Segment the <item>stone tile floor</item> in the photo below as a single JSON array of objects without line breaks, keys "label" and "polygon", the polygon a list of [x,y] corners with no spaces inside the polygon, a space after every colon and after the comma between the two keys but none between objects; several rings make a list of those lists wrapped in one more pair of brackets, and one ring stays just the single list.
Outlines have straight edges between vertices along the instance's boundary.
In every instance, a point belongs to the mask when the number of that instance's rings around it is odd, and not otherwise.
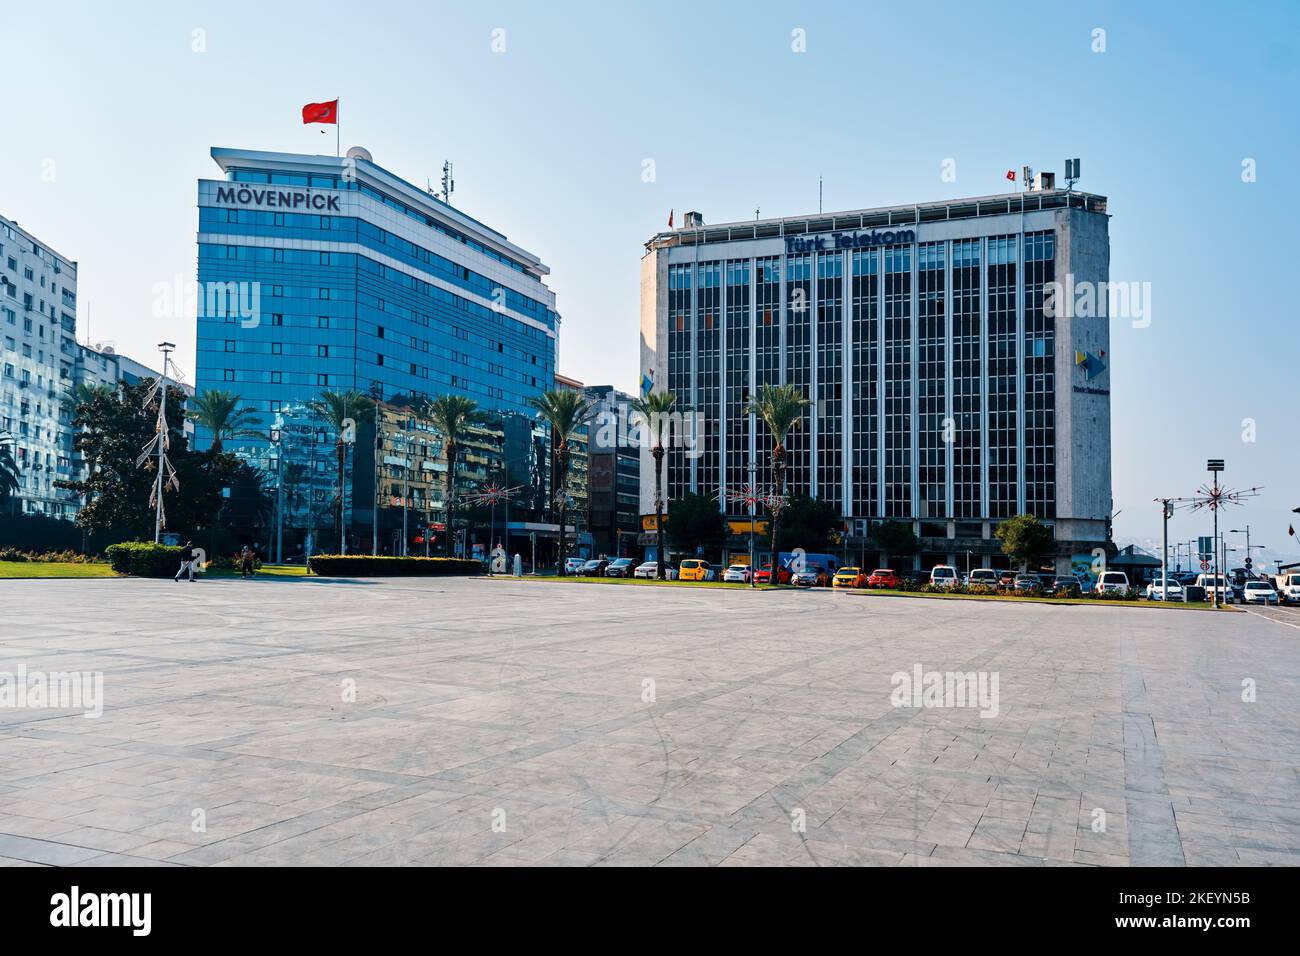
[{"label": "stone tile floor", "polygon": [[[1,583],[0,672],[102,671],[103,716],[46,708],[0,708],[0,862],[12,865],[473,864],[508,865],[1300,865],[1300,611],[1245,614],[926,600],[818,592],[768,593],[482,580],[303,581],[261,580],[141,581],[14,581]],[[893,707],[891,675],[921,669],[997,676],[997,716],[971,706]]]}]

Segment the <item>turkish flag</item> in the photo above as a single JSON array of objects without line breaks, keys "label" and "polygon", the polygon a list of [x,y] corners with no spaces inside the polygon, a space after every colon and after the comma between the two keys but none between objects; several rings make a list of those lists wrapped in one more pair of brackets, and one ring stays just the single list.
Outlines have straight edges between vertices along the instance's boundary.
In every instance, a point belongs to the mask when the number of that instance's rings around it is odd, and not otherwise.
[{"label": "turkish flag", "polygon": [[[1015,183],[1016,179],[1016,175],[1013,170],[1008,170],[1006,174],[1006,179]],[[304,113],[305,116],[305,110]]]},{"label": "turkish flag", "polygon": [[302,109],[302,120],[304,124],[316,123],[331,124],[337,124],[337,115],[338,99],[326,102],[306,104]]}]

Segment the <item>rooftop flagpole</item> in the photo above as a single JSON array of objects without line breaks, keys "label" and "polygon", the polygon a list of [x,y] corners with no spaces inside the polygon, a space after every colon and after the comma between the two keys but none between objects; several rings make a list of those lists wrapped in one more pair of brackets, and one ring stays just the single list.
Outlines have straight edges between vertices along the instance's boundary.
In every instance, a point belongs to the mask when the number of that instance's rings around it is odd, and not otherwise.
[{"label": "rooftop flagpole", "polygon": [[341,134],[339,118],[341,103],[341,97],[336,97],[335,119],[336,131],[336,159],[341,155]]}]

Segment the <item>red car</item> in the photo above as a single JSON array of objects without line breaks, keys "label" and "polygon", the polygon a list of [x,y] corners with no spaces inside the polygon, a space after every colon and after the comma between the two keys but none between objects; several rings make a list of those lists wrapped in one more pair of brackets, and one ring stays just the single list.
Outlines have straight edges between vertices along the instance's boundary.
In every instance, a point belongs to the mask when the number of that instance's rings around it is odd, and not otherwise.
[{"label": "red car", "polygon": [[[754,579],[756,584],[767,584],[771,582],[772,568],[772,564],[765,564],[754,573]],[[788,567],[782,566],[777,573],[777,580],[779,584],[789,584],[791,579],[791,572]]]},{"label": "red car", "polygon": [[896,588],[899,584],[899,578],[896,572],[890,569],[877,569],[872,572],[867,581],[867,588]]}]

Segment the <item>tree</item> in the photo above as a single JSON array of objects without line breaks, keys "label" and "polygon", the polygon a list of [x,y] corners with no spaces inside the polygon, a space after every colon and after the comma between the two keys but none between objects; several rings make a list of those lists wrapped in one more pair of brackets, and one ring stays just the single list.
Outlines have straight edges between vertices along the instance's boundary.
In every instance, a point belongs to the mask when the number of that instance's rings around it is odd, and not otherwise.
[{"label": "tree", "polygon": [[1031,514],[1021,514],[998,523],[995,535],[1001,543],[1003,552],[1023,570],[1027,566],[1037,569],[1053,550],[1054,542],[1052,530]]},{"label": "tree", "polygon": [[20,489],[20,468],[13,453],[14,440],[11,434],[7,432],[0,434],[0,505],[7,506],[11,497],[16,495]]},{"label": "tree", "polygon": [[671,416],[677,401],[675,394],[663,390],[650,392],[646,397],[635,399],[630,403],[631,410],[642,417],[645,427],[650,429],[653,442],[652,448],[655,470],[655,496],[656,530],[658,558],[656,575],[659,580],[665,579],[667,557],[665,535],[663,505],[663,463],[665,452],[663,441],[665,429],[671,422]]},{"label": "tree", "polygon": [[239,406],[240,396],[232,392],[215,389],[209,389],[195,396],[189,416],[193,422],[210,430],[212,434],[211,449],[220,454],[224,440],[239,437],[266,438],[265,433],[252,427],[261,423],[260,417],[252,408]]},{"label": "tree", "polygon": [[445,547],[447,556],[451,556],[455,499],[455,473],[460,446],[469,427],[480,422],[484,416],[478,411],[477,401],[458,395],[449,394],[439,396],[425,403],[423,413],[429,420],[433,427],[444,438],[444,454],[447,462],[446,483],[446,516]]},{"label": "tree", "polygon": [[[784,442],[790,431],[800,427],[803,410],[810,405],[810,401],[804,397],[798,386],[763,384],[756,397],[751,400],[746,413],[755,415],[765,423],[774,440],[771,456],[773,479],[777,501],[784,497],[785,449]],[[777,545],[778,526],[783,508],[779,507],[772,513],[771,526],[771,546],[774,558],[778,554]]]},{"label": "tree", "polygon": [[[155,485],[157,458],[135,465],[142,449],[155,437],[157,425],[157,396],[145,404],[155,381],[147,379],[134,385],[123,384],[117,390],[101,390],[77,407],[71,424],[78,430],[73,443],[88,468],[79,480],[56,482],[57,486],[77,491],[85,501],[76,523],[90,534],[110,532],[119,536],[145,538],[153,535],[155,512],[149,500]],[[194,532],[209,525],[221,505],[221,489],[238,463],[232,455],[193,452],[181,428],[171,427],[167,454],[175,469],[179,488],[164,487],[166,527]],[[179,407],[186,397],[180,389],[169,386],[168,401]]]},{"label": "tree", "polygon": [[669,504],[669,515],[672,523],[674,545],[678,551],[693,554],[700,549],[709,550],[720,548],[725,538],[726,526],[725,519],[715,499],[703,494],[687,492]]},{"label": "tree", "polygon": [[834,545],[834,535],[841,527],[841,520],[835,507],[825,500],[815,499],[804,493],[792,493],[787,504],[781,513],[783,532],[786,538],[807,551],[818,552],[828,551]]},{"label": "tree", "polygon": [[920,550],[921,542],[914,532],[911,522],[896,520],[885,520],[876,525],[872,532],[872,536],[880,549],[889,556],[913,556]]},{"label": "tree", "polygon": [[552,435],[552,456],[555,468],[557,486],[554,491],[555,502],[558,507],[559,529],[559,561],[558,574],[564,577],[567,552],[565,521],[568,492],[568,478],[571,441],[592,415],[595,405],[579,392],[569,389],[551,389],[528,400],[550,427]]},{"label": "tree", "polygon": [[341,534],[344,527],[345,493],[345,469],[347,445],[355,440],[355,425],[363,422],[373,420],[375,415],[375,402],[354,388],[344,391],[325,390],[309,406],[314,412],[322,417],[337,434],[336,446],[337,464],[337,517],[341,551],[346,547]]}]

